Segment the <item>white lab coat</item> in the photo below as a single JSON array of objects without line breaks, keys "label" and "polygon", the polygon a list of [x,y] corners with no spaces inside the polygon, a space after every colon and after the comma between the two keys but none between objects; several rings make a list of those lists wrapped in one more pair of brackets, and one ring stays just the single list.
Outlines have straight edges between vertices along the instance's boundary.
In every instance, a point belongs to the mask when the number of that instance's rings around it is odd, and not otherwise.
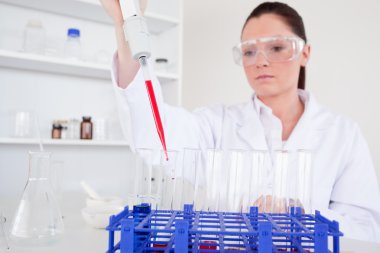
[{"label": "white lab coat", "polygon": [[[340,223],[340,228],[347,237],[380,242],[380,202],[379,191],[376,176],[368,147],[357,124],[342,116],[334,114],[319,105],[308,92],[300,91],[301,95],[308,97],[304,113],[283,148],[287,150],[305,149],[313,151],[314,189],[313,204],[314,208],[321,211],[323,215]],[[164,103],[161,88],[157,79],[151,70],[155,92],[164,126],[168,149],[196,148],[239,149],[249,149],[266,150],[270,149],[266,138],[264,129],[257,113],[252,99],[246,103],[232,106],[217,106],[204,108],[191,112],[179,107],[170,106]],[[113,66],[112,76],[118,102],[121,122],[124,133],[131,142],[131,148],[160,148],[161,144],[157,134],[141,70],[126,90],[117,87],[117,66],[116,55]]]}]

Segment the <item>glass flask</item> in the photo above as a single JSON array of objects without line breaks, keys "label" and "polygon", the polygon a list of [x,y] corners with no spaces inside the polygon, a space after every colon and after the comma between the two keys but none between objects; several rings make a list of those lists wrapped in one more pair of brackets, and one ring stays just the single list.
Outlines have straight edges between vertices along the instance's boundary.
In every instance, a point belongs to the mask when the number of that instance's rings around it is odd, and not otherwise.
[{"label": "glass flask", "polygon": [[64,232],[64,226],[61,213],[52,188],[49,176],[50,176],[50,161],[51,153],[47,152],[29,152],[29,171],[28,180],[24,189],[21,200],[18,207],[13,220],[10,231],[10,238],[15,244],[30,246],[39,246],[51,244],[57,240]]},{"label": "glass flask", "polygon": [[5,227],[6,218],[3,216],[1,212],[0,213],[0,253],[2,253],[9,252],[10,248],[9,243],[8,245],[7,235]]}]

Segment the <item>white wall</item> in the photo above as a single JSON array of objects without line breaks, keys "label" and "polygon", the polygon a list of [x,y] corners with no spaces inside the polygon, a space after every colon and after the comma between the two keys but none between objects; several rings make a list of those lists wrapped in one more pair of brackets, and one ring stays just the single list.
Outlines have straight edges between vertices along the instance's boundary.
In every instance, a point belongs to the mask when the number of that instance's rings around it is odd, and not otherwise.
[{"label": "white wall", "polygon": [[[380,124],[378,108],[380,108],[380,84],[378,77],[380,62],[380,2],[376,0],[358,1],[360,0],[311,1],[297,0],[291,1],[284,1],[296,9],[304,19],[308,39],[312,46],[312,55],[307,70],[307,89],[313,92],[320,102],[335,111],[349,116],[359,123],[369,144],[380,182],[380,140],[378,132]],[[248,99],[251,93],[243,71],[233,63],[231,48],[238,42],[242,26],[246,18],[255,6],[263,1],[241,0],[237,1],[221,0],[193,0],[184,2],[184,32],[183,105],[189,109],[215,103],[233,103]]]}]

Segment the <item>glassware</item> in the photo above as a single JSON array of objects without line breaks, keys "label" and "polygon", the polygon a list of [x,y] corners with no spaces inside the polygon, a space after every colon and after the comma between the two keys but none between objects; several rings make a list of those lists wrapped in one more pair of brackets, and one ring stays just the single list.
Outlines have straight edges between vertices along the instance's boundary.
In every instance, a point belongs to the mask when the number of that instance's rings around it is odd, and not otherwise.
[{"label": "glassware", "polygon": [[67,32],[67,39],[65,45],[64,54],[66,58],[79,60],[80,58],[81,60],[81,51],[80,34],[80,30],[75,28],[69,28]]},{"label": "glassware", "polygon": [[32,135],[32,127],[33,119],[32,114],[33,113],[24,111],[26,112],[19,111],[21,112],[16,112],[14,115],[14,137],[22,137],[20,138],[31,137]]},{"label": "glassware", "polygon": [[71,139],[80,139],[80,121],[77,119],[71,119],[69,120],[68,129],[68,138]]},{"label": "glassware", "polygon": [[206,166],[205,170],[206,178],[206,191],[207,199],[204,207],[206,211],[221,211],[226,210],[227,194],[227,177],[224,164],[224,152],[221,150],[209,149],[206,153]]},{"label": "glassware", "polygon": [[142,198],[145,196],[150,196],[152,192],[152,161],[153,151],[149,149],[138,149],[137,151],[136,162],[136,171],[135,178],[137,183],[135,185],[135,193],[138,198]]},{"label": "glassware", "polygon": [[53,192],[49,176],[50,160],[51,153],[46,152],[29,152],[29,173],[28,180],[24,189],[23,194],[11,226],[10,233],[11,240],[18,244],[25,245],[44,245],[52,243],[60,237],[64,231],[64,226],[60,209]]},{"label": "glassware", "polygon": [[7,235],[5,227],[6,219],[0,211],[0,252],[2,253],[9,252],[10,248],[9,244],[8,243]]},{"label": "glassware", "polygon": [[99,140],[106,140],[107,136],[106,132],[107,130],[107,121],[103,118],[99,118],[94,121],[94,139]]},{"label": "glassware", "polygon": [[91,121],[91,117],[85,116],[83,116],[82,119],[82,121],[80,125],[80,138],[83,139],[88,139],[88,140],[92,139],[93,135],[93,124]]},{"label": "glassware", "polygon": [[162,169],[163,176],[162,180],[161,203],[160,208],[170,210],[180,210],[184,207],[182,207],[183,181],[183,175],[182,166],[179,166],[178,161],[178,151],[168,151],[169,160],[167,160],[166,155],[163,150],[161,153],[161,161],[160,165]]},{"label": "glassware", "polygon": [[274,159],[273,182],[273,190],[271,208],[271,213],[283,213],[287,212],[289,197],[288,199],[289,185],[289,155],[288,151],[280,150],[276,150],[274,153]]},{"label": "glassware", "polygon": [[136,149],[136,160],[135,181],[134,192],[132,195],[136,197],[135,204],[147,203],[151,205],[153,209],[156,209],[160,203],[161,199],[161,195],[163,180],[163,175],[162,169],[160,166],[160,152],[155,150],[149,149]]},{"label": "glassware", "polygon": [[168,59],[164,58],[156,58],[155,61],[155,70],[158,71],[163,72],[167,72],[168,70]]},{"label": "glassware", "polygon": [[45,31],[40,20],[29,20],[25,28],[24,33],[24,40],[23,47],[24,51],[29,53],[44,54],[45,49],[46,37]]},{"label": "glassware", "polygon": [[312,193],[313,186],[312,163],[312,153],[307,150],[297,150],[297,163],[296,184],[296,188],[295,207],[301,207],[305,213],[309,214],[313,212],[312,200],[313,192]]},{"label": "glassware", "polygon": [[57,122],[53,122],[52,129],[51,138],[54,139],[61,139],[62,130],[62,126]]},{"label": "glassware", "polygon": [[183,178],[183,199],[182,204],[193,204],[193,210],[201,210],[203,205],[204,199],[205,188],[202,179],[204,179],[204,171],[202,170],[201,157],[201,150],[195,149],[185,148],[183,152],[182,172],[184,173]]},{"label": "glassware", "polygon": [[227,210],[231,212],[240,212],[247,209],[251,181],[250,183],[250,163],[249,159],[252,158],[248,155],[251,154],[246,150],[232,150],[228,152],[228,205]]},{"label": "glassware", "polygon": [[250,186],[249,193],[248,208],[251,206],[259,206],[259,212],[269,212],[271,211],[267,203],[267,196],[272,195],[269,191],[270,175],[266,162],[269,154],[265,151],[259,150],[254,150],[250,152],[251,160],[251,164],[250,169],[251,171],[249,176],[250,178]]}]

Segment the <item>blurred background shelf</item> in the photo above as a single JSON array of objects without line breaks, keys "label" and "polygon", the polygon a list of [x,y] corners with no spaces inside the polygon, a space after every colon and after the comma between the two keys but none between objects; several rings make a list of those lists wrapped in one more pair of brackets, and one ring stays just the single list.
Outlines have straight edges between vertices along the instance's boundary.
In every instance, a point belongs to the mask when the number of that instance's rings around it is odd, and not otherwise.
[{"label": "blurred background shelf", "polygon": [[[110,80],[111,77],[110,72],[110,64],[101,64],[67,59],[48,56],[25,53],[0,49],[0,66],[2,67],[36,71],[77,76],[84,77],[104,79]],[[173,73],[157,72],[156,74],[161,83],[178,80],[178,75]]]},{"label": "blurred background shelf", "polygon": [[[69,16],[107,24],[112,24],[111,18],[106,14],[98,0],[0,0],[0,2],[27,8],[40,10],[57,14]],[[168,16],[146,11],[145,15],[150,32],[153,34],[159,34],[179,24],[180,23],[178,19]]]},{"label": "blurred background shelf", "polygon": [[[42,141],[43,145],[69,146],[106,146],[125,147],[129,147],[129,145],[126,141],[110,140],[83,140],[49,139],[43,139]],[[14,144],[21,145],[37,145],[39,144],[39,140],[35,138],[0,138],[0,145]]]}]

